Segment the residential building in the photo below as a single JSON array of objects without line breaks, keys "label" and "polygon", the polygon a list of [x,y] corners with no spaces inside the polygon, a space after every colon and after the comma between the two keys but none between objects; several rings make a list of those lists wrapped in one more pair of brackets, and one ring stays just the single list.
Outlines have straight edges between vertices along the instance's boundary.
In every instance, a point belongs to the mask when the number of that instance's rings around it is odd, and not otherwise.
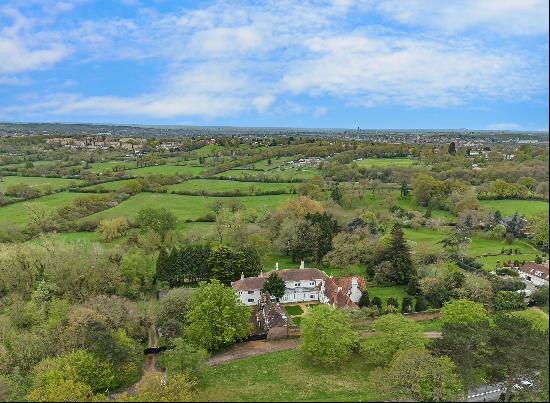
[{"label": "residential building", "polygon": [[520,277],[532,283],[537,286],[549,285],[549,265],[548,260],[547,262],[540,264],[532,262],[527,262],[520,266],[515,268],[518,272]]},{"label": "residential building", "polygon": [[[305,268],[303,261],[298,269],[278,270],[278,264],[274,272],[284,280],[286,288],[284,296],[278,302],[283,303],[319,302],[326,304],[331,304],[339,308],[349,307],[356,308],[356,304],[361,296],[361,287],[365,288],[365,282],[363,278],[355,277],[332,278],[316,268]],[[262,301],[262,289],[268,275],[263,273],[259,276],[246,278],[242,276],[240,280],[233,282],[232,285],[242,303],[248,306],[260,305]]]}]

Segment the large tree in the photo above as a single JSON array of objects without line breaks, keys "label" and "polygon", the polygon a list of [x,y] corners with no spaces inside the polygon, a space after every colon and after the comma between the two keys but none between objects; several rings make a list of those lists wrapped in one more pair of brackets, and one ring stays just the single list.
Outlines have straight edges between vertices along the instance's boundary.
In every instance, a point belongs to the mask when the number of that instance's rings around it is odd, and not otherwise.
[{"label": "large tree", "polygon": [[361,353],[369,363],[376,365],[385,365],[389,363],[395,355],[401,351],[413,348],[424,347],[428,341],[424,336],[422,327],[416,322],[400,314],[387,314],[375,320],[371,325],[373,332],[368,334],[361,343]]},{"label": "large tree", "polygon": [[455,366],[448,357],[433,357],[426,349],[417,348],[400,352],[391,362],[387,368],[373,376],[378,387],[390,397],[414,401],[436,402],[447,401],[462,401],[465,396],[464,389],[461,381],[455,372]]},{"label": "large tree", "polygon": [[177,224],[177,219],[173,213],[164,208],[154,208],[148,207],[139,211],[136,217],[136,223],[141,229],[144,232],[148,230],[152,230],[160,236],[163,242],[168,231],[173,230]]},{"label": "large tree", "polygon": [[489,318],[488,314],[483,304],[468,300],[469,299],[459,299],[444,304],[441,310],[441,315],[443,323],[462,323],[483,322],[487,322]]},{"label": "large tree", "polygon": [[301,328],[301,338],[303,341],[303,348],[306,354],[314,361],[326,366],[338,364],[343,364],[351,355],[358,342],[358,335],[352,328],[350,316],[346,311],[337,309],[328,305],[318,305],[312,309],[310,313],[302,319]]},{"label": "large tree", "polygon": [[267,293],[273,297],[278,299],[283,297],[285,293],[286,287],[284,280],[274,272],[271,272],[264,284],[261,292]]},{"label": "large tree", "polygon": [[247,336],[251,329],[251,315],[250,308],[242,304],[238,299],[233,289],[225,286],[219,280],[213,280],[209,283],[201,282],[192,297],[190,308],[187,318],[189,324],[186,330],[186,334],[192,343],[209,351],[217,350]]},{"label": "large tree", "polygon": [[392,227],[391,236],[387,251],[387,260],[391,262],[392,274],[398,284],[407,284],[411,278],[415,276],[416,272],[411,256],[410,251],[405,239],[402,227],[397,223]]},{"label": "large tree", "polygon": [[544,333],[534,328],[529,320],[516,316],[503,314],[495,317],[494,324],[490,332],[490,340],[491,358],[487,361],[489,368],[489,375],[494,380],[504,382],[506,389],[506,401],[510,401],[514,385],[521,381],[525,376],[529,377],[546,369],[548,364],[548,331]]}]

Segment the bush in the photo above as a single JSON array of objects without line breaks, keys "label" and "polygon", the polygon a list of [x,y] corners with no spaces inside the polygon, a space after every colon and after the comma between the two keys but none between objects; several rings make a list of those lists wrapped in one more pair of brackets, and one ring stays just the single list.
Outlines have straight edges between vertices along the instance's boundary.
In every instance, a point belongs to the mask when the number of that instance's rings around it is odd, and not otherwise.
[{"label": "bush", "polygon": [[422,296],[421,296],[416,299],[415,308],[415,312],[422,312],[427,310],[428,306],[426,299]]}]

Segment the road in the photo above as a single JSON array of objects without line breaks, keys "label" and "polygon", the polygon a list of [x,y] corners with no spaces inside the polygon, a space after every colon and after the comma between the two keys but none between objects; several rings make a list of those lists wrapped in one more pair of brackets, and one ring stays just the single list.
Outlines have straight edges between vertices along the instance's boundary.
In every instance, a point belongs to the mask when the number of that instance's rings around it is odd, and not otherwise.
[{"label": "road", "polygon": [[500,396],[505,390],[502,384],[486,384],[468,392],[467,402],[491,402],[498,401]]}]

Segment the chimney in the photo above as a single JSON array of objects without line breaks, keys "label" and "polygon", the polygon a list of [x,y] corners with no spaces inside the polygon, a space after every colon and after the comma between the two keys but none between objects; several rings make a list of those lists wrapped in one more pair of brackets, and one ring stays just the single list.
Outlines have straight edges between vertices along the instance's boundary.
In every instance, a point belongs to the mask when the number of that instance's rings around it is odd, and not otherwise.
[{"label": "chimney", "polygon": [[241,275],[241,280],[244,280],[245,276],[244,278],[244,272],[242,272]]},{"label": "chimney", "polygon": [[351,281],[351,290],[352,292],[358,290],[358,278],[354,277],[353,277]]},{"label": "chimney", "polygon": [[279,264],[277,261],[275,264],[275,270],[279,270]]},{"label": "chimney", "polygon": [[338,287],[337,289],[338,291],[342,291],[342,287]]},{"label": "chimney", "polygon": [[261,270],[260,277],[263,277],[263,270]]},{"label": "chimney", "polygon": [[301,260],[300,267],[300,269],[304,269],[305,268],[305,264],[304,260]]}]

